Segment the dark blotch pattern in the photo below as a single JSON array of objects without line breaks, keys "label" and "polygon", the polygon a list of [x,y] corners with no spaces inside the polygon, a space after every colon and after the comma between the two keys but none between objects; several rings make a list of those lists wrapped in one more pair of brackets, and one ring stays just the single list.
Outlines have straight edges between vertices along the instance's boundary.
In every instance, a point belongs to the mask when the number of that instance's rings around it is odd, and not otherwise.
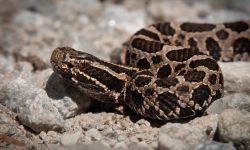
[{"label": "dark blotch pattern", "polygon": [[216,84],[216,80],[217,76],[215,74],[211,74],[213,75],[210,75],[208,81],[209,79],[209,81],[212,85]]},{"label": "dark blotch pattern", "polygon": [[163,61],[162,57],[159,55],[155,55],[157,56],[152,56],[151,61],[152,59],[153,64],[158,64]]},{"label": "dark blotch pattern", "polygon": [[158,95],[156,99],[157,102],[158,100],[159,104],[159,108],[167,114],[172,110],[175,110],[176,106],[180,105],[178,103],[178,99],[175,94],[169,93],[170,92],[165,92],[163,93]]},{"label": "dark blotch pattern", "polygon": [[131,105],[135,107],[135,109],[133,110],[139,112],[136,110],[142,108],[144,104],[143,103],[144,99],[142,95],[142,94],[137,91],[132,91],[131,94],[132,101],[130,101],[134,103]]},{"label": "dark blotch pattern", "polygon": [[176,66],[174,70],[176,72],[180,71],[183,67],[184,69],[186,65],[184,64],[180,64],[176,65]]},{"label": "dark blotch pattern", "polygon": [[192,108],[191,109],[188,105],[187,107],[183,108],[180,109],[180,113],[179,116],[185,118],[190,117],[195,115],[194,109],[193,111]]},{"label": "dark blotch pattern", "polygon": [[167,38],[163,38],[164,43],[168,45],[172,45],[171,41]]},{"label": "dark blotch pattern", "polygon": [[185,61],[189,59],[193,56],[195,55],[202,54],[198,51],[190,48],[186,48],[182,49],[176,50],[169,51],[171,52],[166,53],[166,57],[171,61],[174,61],[181,62]]},{"label": "dark blotch pattern", "polygon": [[164,35],[171,36],[173,36],[175,33],[174,27],[173,29],[170,24],[171,23],[159,23],[154,25],[153,25],[156,29]]},{"label": "dark blotch pattern", "polygon": [[184,75],[185,81],[194,82],[202,82],[204,78],[206,73],[203,71],[192,70],[190,71],[189,71]]},{"label": "dark blotch pattern", "polygon": [[175,39],[175,45],[178,46],[182,46],[184,42],[185,38],[186,37],[182,34],[179,34],[177,37],[176,41]]},{"label": "dark blotch pattern", "polygon": [[218,90],[217,90],[215,95],[212,96],[212,102],[222,97],[222,93]]},{"label": "dark blotch pattern", "polygon": [[137,38],[133,40],[131,44],[132,46],[133,47],[140,50],[144,52],[153,53],[160,51],[161,51],[164,45],[161,43],[157,41],[150,41],[143,39]]},{"label": "dark blotch pattern", "polygon": [[180,28],[185,31],[188,32],[201,32],[210,31],[216,27],[216,26],[212,24],[208,24],[194,23],[185,23],[181,24]]},{"label": "dark blotch pattern", "polygon": [[158,85],[157,86],[165,88],[169,88],[171,86],[175,86],[178,82],[179,81],[175,78],[169,78],[165,79],[158,79],[154,82]]},{"label": "dark blotch pattern", "polygon": [[130,64],[131,54],[131,53],[127,51],[126,53],[125,62],[126,64]]},{"label": "dark blotch pattern", "polygon": [[219,76],[219,82],[222,86],[224,83],[224,82],[222,73],[220,73]]},{"label": "dark blotch pattern", "polygon": [[198,88],[194,89],[193,93],[192,94],[192,100],[193,100],[201,106],[203,105],[204,101],[208,100],[208,99],[211,94],[210,88],[206,85],[200,85]]},{"label": "dark blotch pattern", "polygon": [[184,75],[186,72],[186,70],[182,70],[179,74],[178,72],[178,75]]},{"label": "dark blotch pattern", "polygon": [[250,54],[250,40],[246,38],[240,38],[236,40],[235,40],[233,44],[234,53],[237,54],[242,54],[246,52],[249,54]]},{"label": "dark blotch pattern", "polygon": [[197,43],[193,38],[189,38],[188,41],[188,43],[191,49],[198,50]]},{"label": "dark blotch pattern", "polygon": [[228,32],[227,32],[224,30],[220,30],[216,32],[216,37],[217,35],[218,39],[222,40],[226,40],[227,39],[229,35]]},{"label": "dark blotch pattern", "polygon": [[224,24],[226,28],[230,28],[231,30],[239,33],[243,31],[246,31],[249,27],[247,23],[241,21],[237,21],[239,22],[227,23]]},{"label": "dark blotch pattern", "polygon": [[221,50],[220,46],[219,46],[218,42],[217,42],[212,38],[208,37],[210,38],[207,38],[205,42],[206,42],[206,47],[209,52],[209,53],[215,60],[219,60],[221,56],[220,52]]},{"label": "dark blotch pattern", "polygon": [[150,68],[150,64],[146,58],[142,58],[144,59],[140,59],[137,64],[137,67],[141,69],[149,69]]},{"label": "dark blotch pattern", "polygon": [[134,82],[137,87],[142,87],[150,83],[151,79],[151,77],[140,76],[136,78]]},{"label": "dark blotch pattern", "polygon": [[171,73],[172,72],[171,69],[170,65],[166,65],[162,67],[158,70],[157,77],[160,78],[167,78]]},{"label": "dark blotch pattern", "polygon": [[207,59],[197,60],[193,61],[189,64],[190,68],[195,68],[201,66],[207,67],[208,69],[217,71],[219,70],[219,66],[216,61],[210,58],[205,58]]},{"label": "dark blotch pattern", "polygon": [[136,59],[137,57],[135,56],[138,56],[134,53],[131,54],[131,59]]},{"label": "dark blotch pattern", "polygon": [[185,85],[183,85],[178,87],[177,86],[177,91],[181,92],[182,93],[188,93],[189,91],[189,87]]},{"label": "dark blotch pattern", "polygon": [[156,34],[150,31],[143,29],[140,30],[134,34],[137,35],[144,35],[151,38],[152,39],[157,40],[155,41],[160,41],[159,36]]},{"label": "dark blotch pattern", "polygon": [[153,95],[155,92],[156,91],[152,88],[149,88],[145,90],[145,96],[149,97],[153,96]]}]

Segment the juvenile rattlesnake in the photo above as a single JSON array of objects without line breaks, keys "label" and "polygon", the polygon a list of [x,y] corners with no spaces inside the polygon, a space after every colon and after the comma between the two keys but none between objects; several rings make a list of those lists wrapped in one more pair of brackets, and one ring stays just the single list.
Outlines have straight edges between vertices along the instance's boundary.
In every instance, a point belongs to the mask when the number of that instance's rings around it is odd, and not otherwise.
[{"label": "juvenile rattlesnake", "polygon": [[69,47],[59,47],[54,50],[51,57],[51,61],[54,71],[67,81],[78,88],[86,94],[98,100],[126,105],[136,112],[146,117],[163,120],[179,119],[191,117],[204,112],[209,105],[217,99],[223,96],[223,76],[220,68],[216,61],[246,61],[250,60],[250,22],[238,21],[240,22],[217,24],[185,23],[168,22],[155,24],[142,29],[137,32],[133,35],[128,43],[128,47],[126,51],[126,57],[124,65],[113,64],[99,59],[89,54],[75,50]]}]

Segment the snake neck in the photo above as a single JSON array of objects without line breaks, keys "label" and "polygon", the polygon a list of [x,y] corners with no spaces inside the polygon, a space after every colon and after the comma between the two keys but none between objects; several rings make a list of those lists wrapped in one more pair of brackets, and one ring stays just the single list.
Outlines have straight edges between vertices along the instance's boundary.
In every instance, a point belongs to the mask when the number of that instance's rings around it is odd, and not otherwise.
[{"label": "snake neck", "polygon": [[107,102],[116,103],[122,103],[125,95],[126,86],[128,82],[131,78],[138,70],[138,69],[115,64],[104,61],[97,58],[89,54],[83,52],[77,51],[71,48],[67,47],[59,47],[54,50],[51,57],[51,63],[54,70],[59,75],[65,80],[77,88],[82,92],[91,97],[98,100]]}]

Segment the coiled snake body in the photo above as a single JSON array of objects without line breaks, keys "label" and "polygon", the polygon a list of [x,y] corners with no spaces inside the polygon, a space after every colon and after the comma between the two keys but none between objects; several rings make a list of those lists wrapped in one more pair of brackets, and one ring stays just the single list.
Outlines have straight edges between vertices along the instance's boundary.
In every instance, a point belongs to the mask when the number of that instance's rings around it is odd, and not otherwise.
[{"label": "coiled snake body", "polygon": [[115,64],[101,60],[89,54],[75,50],[69,47],[59,47],[54,50],[51,57],[51,63],[54,71],[67,81],[89,96],[101,101],[115,103],[129,106],[134,111],[146,117],[167,121],[173,119],[182,119],[192,117],[202,113],[215,100],[223,96],[223,75],[217,61],[246,61],[250,60],[250,22],[239,21],[239,22],[216,24],[184,23],[168,22],[151,25],[140,30],[133,35],[128,43],[124,65]]}]

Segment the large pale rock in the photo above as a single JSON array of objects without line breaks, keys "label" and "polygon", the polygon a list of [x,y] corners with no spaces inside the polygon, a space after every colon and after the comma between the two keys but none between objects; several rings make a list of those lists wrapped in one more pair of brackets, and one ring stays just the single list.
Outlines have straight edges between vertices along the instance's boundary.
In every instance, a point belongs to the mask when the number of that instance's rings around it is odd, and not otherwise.
[{"label": "large pale rock", "polygon": [[[75,115],[79,112],[79,109],[87,108],[89,106],[89,102],[85,103],[88,104],[84,106],[84,101],[82,97],[80,97],[79,93],[74,95],[74,101],[69,95],[63,84],[56,78],[50,78],[52,73],[52,69],[48,69],[43,71],[34,73],[26,72],[24,71],[18,74],[18,72],[14,72],[11,76],[6,75],[1,78],[4,82],[1,83],[0,88],[0,103],[6,106],[16,112],[18,117],[22,124],[26,125],[32,129],[36,132],[46,131],[51,130],[61,130],[64,125],[64,119],[71,117]],[[77,104],[79,101],[79,105]],[[47,83],[45,82],[50,81]],[[58,84],[51,84],[56,83]]]},{"label": "large pale rock", "polygon": [[234,109],[226,109],[220,116],[220,118],[218,123],[218,127],[219,139],[225,142],[232,142],[238,145],[241,145],[244,146],[247,150],[250,146],[250,122],[250,113],[245,111],[241,111]]},{"label": "large pale rock", "polygon": [[207,141],[207,142],[200,144],[196,147],[195,146],[195,150],[236,150],[236,149],[233,145],[232,143],[222,143],[214,141]]},{"label": "large pale rock", "polygon": [[250,112],[250,95],[242,93],[233,93],[235,94],[230,94],[226,95],[222,98],[215,101],[211,104],[207,110],[207,113],[210,114],[218,114],[222,113],[225,109],[229,109],[231,108],[235,109],[244,110]]},{"label": "large pale rock", "polygon": [[217,127],[217,125],[219,117],[218,115],[208,115],[210,116],[206,116],[199,118],[197,118],[185,124],[175,123],[169,123],[160,128],[159,135],[159,148],[162,149],[174,149],[172,150],[192,149],[200,143],[202,143],[208,140],[212,140]]},{"label": "large pale rock", "polygon": [[250,92],[250,73],[249,75],[250,69],[250,62],[229,62],[225,63],[219,63],[220,67],[221,67],[224,79],[225,91],[230,92]]}]

